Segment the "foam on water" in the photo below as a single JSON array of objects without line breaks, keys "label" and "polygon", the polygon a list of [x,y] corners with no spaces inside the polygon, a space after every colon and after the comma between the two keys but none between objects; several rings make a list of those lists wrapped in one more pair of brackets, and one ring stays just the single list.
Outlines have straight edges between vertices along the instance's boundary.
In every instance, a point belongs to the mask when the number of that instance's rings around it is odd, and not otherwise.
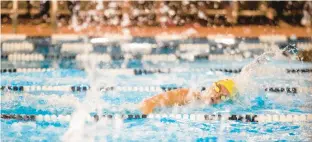
[{"label": "foam on water", "polygon": [[51,112],[64,112],[69,111],[69,112],[74,108],[80,103],[79,99],[72,94],[64,94],[60,96],[60,95],[53,94],[49,95],[45,94],[39,94],[37,95],[25,93],[21,94],[15,93],[5,93],[5,94],[1,96],[2,101],[1,102],[1,106],[3,111],[8,110],[12,110],[17,109],[22,107],[25,108],[33,108],[37,110],[44,110],[44,111],[48,110]]}]

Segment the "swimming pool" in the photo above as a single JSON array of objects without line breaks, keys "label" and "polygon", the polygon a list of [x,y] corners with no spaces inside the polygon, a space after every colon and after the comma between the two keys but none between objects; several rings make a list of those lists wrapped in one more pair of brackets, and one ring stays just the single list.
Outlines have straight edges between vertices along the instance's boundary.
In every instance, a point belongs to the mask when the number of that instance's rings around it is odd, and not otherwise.
[{"label": "swimming pool", "polygon": [[[146,98],[169,89],[184,87],[189,87],[200,90],[208,86],[218,79],[239,75],[243,67],[253,61],[253,55],[259,55],[264,51],[260,48],[246,49],[237,44],[233,45],[216,44],[205,38],[191,39],[181,41],[177,40],[160,43],[152,38],[132,38],[130,44],[119,41],[107,44],[93,42],[90,47],[91,38],[83,38],[71,41],[55,41],[51,38],[29,38],[18,41],[8,41],[2,43],[1,96],[1,137],[3,141],[146,141],[287,141],[311,141],[312,101],[312,81],[311,74],[312,64],[293,60],[286,60],[281,57],[259,66],[253,70],[254,74],[247,78],[243,78],[239,81],[245,89],[238,101],[209,106],[198,103],[156,110],[155,114],[146,116],[142,115],[136,107],[139,102]],[[4,43],[18,43],[26,42],[33,43],[34,48],[23,46],[24,51],[4,51]],[[221,56],[233,52],[241,57],[229,58]],[[246,44],[260,43],[255,39],[245,39]],[[198,48],[198,52],[188,51],[183,47]],[[280,48],[292,42],[288,41],[287,43],[277,44]],[[301,42],[312,42],[302,37]],[[90,52],[97,54],[90,57]],[[234,39],[239,42],[243,39]],[[78,52],[80,57],[75,56]],[[20,45],[9,45],[13,47]]]}]

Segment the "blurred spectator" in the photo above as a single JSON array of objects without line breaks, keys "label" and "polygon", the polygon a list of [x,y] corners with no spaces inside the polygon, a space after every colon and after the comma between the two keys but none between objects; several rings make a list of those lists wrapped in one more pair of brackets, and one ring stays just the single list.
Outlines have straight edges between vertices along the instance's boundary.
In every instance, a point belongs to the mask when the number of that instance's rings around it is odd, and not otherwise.
[{"label": "blurred spectator", "polygon": [[11,1],[1,1],[1,23],[4,24],[9,24],[13,21],[12,20],[10,17],[10,11],[13,7],[13,2]]},{"label": "blurred spectator", "polygon": [[34,25],[50,22],[50,18],[49,20],[50,14],[50,1],[44,0],[40,0],[38,4],[39,4],[38,11],[39,12],[33,12],[35,7],[37,8],[35,5],[36,3],[32,1],[29,2],[30,6],[29,7],[29,11],[31,18],[31,20],[27,20],[27,23],[36,24]]},{"label": "blurred spectator", "polygon": [[46,0],[42,0],[41,2],[40,0],[40,13],[34,16],[33,18],[43,17],[47,17],[51,14],[49,14],[50,6],[50,1]]},{"label": "blurred spectator", "polygon": [[275,9],[276,13],[276,20],[280,20],[284,18],[283,8],[284,10],[286,3],[285,1],[271,1],[270,3],[271,7]]},{"label": "blurred spectator", "polygon": [[306,2],[304,6],[303,13],[303,18],[301,20],[301,24],[305,26],[311,26],[312,24],[312,2],[310,1],[308,2]]},{"label": "blurred spectator", "polygon": [[148,25],[146,26],[151,26],[156,25],[156,14],[155,3],[152,1],[147,1],[149,2],[143,1],[134,1],[132,2],[131,3],[131,7],[129,12],[131,16],[130,19],[131,20],[133,25],[141,26]]},{"label": "blurred spectator", "polygon": [[270,6],[268,2],[264,1],[239,1],[239,23],[242,24],[255,24],[259,25],[274,24],[273,19],[274,21],[275,15],[275,10],[271,7]]},{"label": "blurred spectator", "polygon": [[181,18],[182,11],[181,6],[181,2],[177,1],[164,1],[166,2],[161,2],[159,10],[160,14],[160,21],[159,21],[162,26],[174,26],[184,24],[179,21],[182,21]]},{"label": "blurred spectator", "polygon": [[[176,26],[191,25],[212,26],[217,25],[246,24],[278,24],[284,21],[289,24],[311,26],[311,5],[311,1],[303,2],[305,1],[103,1],[80,1],[72,0],[70,1],[58,1],[57,21],[59,26],[70,25],[81,28],[89,26],[107,25],[108,26],[155,26],[159,25],[164,26]],[[43,23],[50,22],[50,13],[51,1],[42,0],[40,1],[19,1],[18,5],[19,9],[18,13],[22,24],[35,23]],[[1,4],[1,23],[10,23],[10,18],[13,6],[12,1],[3,1]]]},{"label": "blurred spectator", "polygon": [[308,61],[312,62],[312,55],[311,57],[312,53],[312,49],[308,49],[310,50],[304,50],[299,52],[298,55],[299,59],[303,61]]},{"label": "blurred spectator", "polygon": [[301,1],[286,1],[284,6],[282,10],[281,11],[277,11],[283,13],[283,20],[289,24],[294,25],[301,25],[300,22],[303,16],[303,14],[304,4],[307,2]]}]

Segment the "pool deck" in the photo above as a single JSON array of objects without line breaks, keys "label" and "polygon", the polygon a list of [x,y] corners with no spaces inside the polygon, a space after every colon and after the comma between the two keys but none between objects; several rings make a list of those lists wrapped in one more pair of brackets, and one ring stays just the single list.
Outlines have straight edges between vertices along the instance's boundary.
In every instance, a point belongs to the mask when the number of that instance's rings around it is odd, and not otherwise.
[{"label": "pool deck", "polygon": [[[72,28],[68,26],[64,27],[59,27],[57,32],[53,32],[50,25],[19,25],[17,28],[17,34],[25,34],[28,36],[50,36],[55,33],[62,34],[82,34],[92,36],[100,36],[106,33],[131,33],[131,35],[139,37],[149,37],[166,33],[169,34],[184,34],[193,37],[206,37],[207,35],[224,34],[231,34],[237,37],[257,37],[260,35],[267,35],[278,34],[288,36],[295,35],[298,37],[312,37],[312,27],[297,27],[289,26],[285,27],[271,26],[244,26],[222,27],[207,27],[193,26],[169,27],[165,28],[159,27],[130,27],[106,26],[89,27],[80,31],[76,31]],[[4,34],[13,33],[12,25],[1,25],[1,33]]]}]

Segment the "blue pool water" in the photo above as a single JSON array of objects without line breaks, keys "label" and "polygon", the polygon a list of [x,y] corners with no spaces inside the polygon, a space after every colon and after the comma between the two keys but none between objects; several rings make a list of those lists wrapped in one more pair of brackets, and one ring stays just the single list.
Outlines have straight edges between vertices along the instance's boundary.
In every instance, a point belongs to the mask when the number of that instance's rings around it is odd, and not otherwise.
[{"label": "blue pool water", "polygon": [[[120,121],[114,120],[102,120],[95,122],[80,124],[78,115],[76,115],[77,123],[74,119],[69,122],[50,122],[11,120],[1,119],[1,141],[116,141],[233,141],[312,141],[312,122],[264,122],[260,123],[235,121],[202,121],[178,119],[171,117],[125,120]],[[1,61],[2,68],[39,68],[56,67],[55,71],[41,72],[15,73],[1,73],[1,86],[60,86],[65,85],[72,86],[105,87],[114,86],[134,88],[151,86],[158,87],[188,87],[200,90],[201,87],[207,87],[215,81],[221,79],[239,75],[239,73],[234,73],[218,71],[212,71],[208,69],[240,69],[249,63],[254,59],[244,59],[238,62],[197,60],[192,62],[179,60],[174,62],[162,62],[156,63],[134,60],[127,63],[127,69],[171,68],[172,73],[163,73],[140,75],[107,74],[102,70],[94,70],[90,72],[77,67],[77,62],[71,60],[65,61],[46,60],[41,62],[10,62],[5,60]],[[312,68],[312,64],[289,60],[277,61],[273,60],[267,64],[259,66],[251,77],[238,79],[245,89],[237,101],[223,103],[209,106],[198,103],[194,103],[184,106],[158,109],[155,113],[168,114],[222,114],[226,113],[237,114],[312,114],[312,99],[311,92],[298,91],[297,93],[276,93],[263,91],[264,86],[284,86],[311,89],[312,83],[311,73],[286,73],[286,69]],[[138,90],[121,90],[101,91],[97,89],[87,92],[57,91],[14,91],[4,89],[1,93],[1,114],[58,115],[69,115],[83,111],[90,113],[117,114],[141,114],[136,105],[144,99],[152,96],[164,90],[143,91]],[[111,68],[120,69],[124,61],[113,61],[96,67],[104,69]],[[191,70],[199,68],[207,68],[207,70]],[[37,52],[48,52],[37,49]]]}]

